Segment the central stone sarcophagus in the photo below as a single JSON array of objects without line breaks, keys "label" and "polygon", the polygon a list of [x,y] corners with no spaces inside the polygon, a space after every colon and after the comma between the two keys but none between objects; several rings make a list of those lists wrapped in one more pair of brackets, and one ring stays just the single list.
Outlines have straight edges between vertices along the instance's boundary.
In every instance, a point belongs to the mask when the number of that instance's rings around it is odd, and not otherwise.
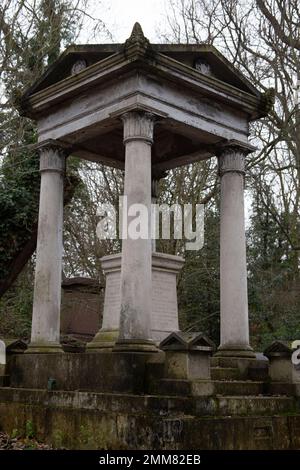
[{"label": "central stone sarcophagus", "polygon": [[[169,333],[179,330],[177,299],[177,276],[181,269],[184,263],[183,257],[154,252],[152,254],[152,283],[151,336],[156,343],[160,343]],[[106,284],[102,328],[92,342],[88,344],[88,350],[113,348],[119,335],[119,329],[121,305],[121,254],[105,256],[101,260],[102,268],[106,278]]]}]

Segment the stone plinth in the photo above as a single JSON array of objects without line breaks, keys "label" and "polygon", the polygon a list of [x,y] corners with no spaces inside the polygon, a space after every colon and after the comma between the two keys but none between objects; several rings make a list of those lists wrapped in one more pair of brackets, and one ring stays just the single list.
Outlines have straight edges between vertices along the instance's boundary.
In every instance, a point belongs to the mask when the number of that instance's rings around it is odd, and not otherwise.
[{"label": "stone plinth", "polygon": [[180,379],[199,379],[210,380],[210,359],[213,349],[213,344],[205,335],[195,332],[190,333],[176,332],[170,334],[160,345],[160,349],[164,350],[166,355],[165,368],[165,375],[167,378]]},{"label": "stone plinth", "polygon": [[292,361],[292,357],[293,351],[288,344],[282,341],[274,341],[264,352],[265,356],[269,358],[269,373],[270,377],[273,382],[290,383],[297,384],[297,389],[299,395],[300,392],[300,371],[299,366],[295,366]]},{"label": "stone plinth", "polygon": [[210,379],[210,357],[214,348],[214,343],[201,333],[197,332],[173,332],[160,343],[160,349],[164,351],[165,355],[164,374],[164,378],[158,382],[158,390],[169,390],[170,394],[181,392],[198,396],[209,396],[213,394],[214,388],[212,381]]},{"label": "stone plinth", "polygon": [[[157,344],[172,332],[179,330],[176,286],[177,276],[183,266],[184,262],[182,257],[160,253],[152,253],[152,301],[151,330],[153,339]],[[102,327],[93,340],[87,347],[92,350],[98,350],[112,348],[117,340],[119,331],[120,311],[121,306],[120,302],[121,264],[121,254],[104,256],[101,261],[106,278],[103,319]]]},{"label": "stone plinth", "polygon": [[102,354],[84,353],[78,353],[76,354],[67,352],[61,355],[43,354],[39,355],[33,354],[14,355],[9,365],[10,385],[13,388],[42,389],[46,390],[50,379],[54,381],[56,390],[66,391],[77,390],[87,390],[99,392],[145,393],[145,371],[148,355],[131,353],[123,354],[107,352]]}]

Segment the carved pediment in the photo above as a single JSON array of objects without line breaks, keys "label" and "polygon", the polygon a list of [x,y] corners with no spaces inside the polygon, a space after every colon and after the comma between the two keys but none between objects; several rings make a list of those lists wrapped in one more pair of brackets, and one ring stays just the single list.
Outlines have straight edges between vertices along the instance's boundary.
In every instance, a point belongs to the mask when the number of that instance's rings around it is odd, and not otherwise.
[{"label": "carved pediment", "polygon": [[[169,60],[166,64],[174,70],[183,66],[188,66],[191,73],[195,73],[213,80],[217,80],[239,89],[257,97],[262,96],[251,83],[213,46],[204,44],[197,45],[193,44],[152,44],[145,36],[139,23],[135,23],[131,34],[124,44],[103,44],[71,45],[63,52],[59,58],[48,67],[43,75],[24,93],[22,101],[32,95],[71,77],[81,77],[83,73],[96,65],[107,67],[107,61],[112,60],[112,67],[127,68],[128,64],[126,60],[129,53],[131,66],[135,63],[134,55],[135,53],[139,68],[143,62],[154,67],[160,57]],[[188,73],[188,69],[185,69],[184,73]]]},{"label": "carved pediment", "polygon": [[165,350],[186,350],[203,351],[210,352],[215,349],[215,345],[207,336],[200,332],[173,332],[163,340],[160,344],[160,349]]},{"label": "carved pediment", "polygon": [[24,340],[20,339],[16,339],[4,338],[3,340],[6,346],[6,353],[11,354],[17,353],[21,353],[25,351],[26,350],[28,346],[26,342]]},{"label": "carved pediment", "polygon": [[288,342],[277,340],[272,342],[270,346],[268,346],[264,352],[265,357],[280,356],[290,356],[292,352]]}]

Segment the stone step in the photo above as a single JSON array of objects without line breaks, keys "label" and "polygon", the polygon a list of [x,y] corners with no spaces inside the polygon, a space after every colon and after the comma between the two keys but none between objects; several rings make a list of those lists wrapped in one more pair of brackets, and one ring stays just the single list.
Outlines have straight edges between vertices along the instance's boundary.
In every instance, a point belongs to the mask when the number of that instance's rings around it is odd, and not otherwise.
[{"label": "stone step", "polygon": [[212,380],[237,380],[242,378],[240,372],[238,368],[220,367],[211,367],[211,376]]},{"label": "stone step", "polygon": [[151,390],[152,393],[175,396],[207,396],[216,395],[239,396],[257,396],[262,395],[265,391],[266,385],[264,382],[256,381],[235,381],[215,380],[211,381],[203,380],[192,380],[194,381],[184,380],[162,379],[154,383]]},{"label": "stone step", "polygon": [[296,397],[278,396],[196,396],[188,398],[184,396],[159,395],[134,395],[90,392],[56,391],[26,389],[0,388],[0,403],[34,403],[40,407],[43,403],[50,408],[69,410],[79,409],[88,411],[120,414],[128,409],[134,414],[151,413],[155,415],[166,416],[182,415],[191,416],[270,416],[282,414],[289,415],[300,414],[300,402]]},{"label": "stone step", "polygon": [[[240,372],[237,378],[243,380],[264,381],[268,381],[268,362],[263,360],[247,358],[223,357],[211,357],[211,368],[214,369],[218,368],[225,369],[236,369]],[[223,373],[220,372],[221,376],[220,379],[223,380]],[[231,371],[229,373],[229,380]]]},{"label": "stone step", "polygon": [[205,380],[201,381],[195,381],[180,379],[162,379],[152,383],[151,389],[149,391],[154,394],[176,396],[211,396],[213,393],[213,385],[212,381]]},{"label": "stone step", "polygon": [[265,386],[264,382],[258,381],[240,381],[242,380],[234,381],[214,380],[213,382],[214,390],[215,394],[219,395],[234,396],[254,396],[263,395],[265,391]]},{"label": "stone step", "polygon": [[280,396],[227,396],[219,395],[215,397],[194,397],[195,407],[193,413],[198,416],[256,416],[286,414],[295,414],[300,412],[300,403],[294,397]]},{"label": "stone step", "polygon": [[279,382],[270,382],[267,386],[267,393],[271,395],[295,396],[296,394],[296,384]]}]

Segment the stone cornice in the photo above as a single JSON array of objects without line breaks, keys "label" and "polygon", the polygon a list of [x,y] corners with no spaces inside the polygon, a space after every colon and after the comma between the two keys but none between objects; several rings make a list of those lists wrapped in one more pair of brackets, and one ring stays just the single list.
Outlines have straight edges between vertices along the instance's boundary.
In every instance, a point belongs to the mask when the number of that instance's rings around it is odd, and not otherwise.
[{"label": "stone cornice", "polygon": [[215,78],[203,75],[196,70],[171,58],[159,53],[155,53],[155,60],[151,57],[145,56],[143,47],[136,43],[129,47],[125,56],[123,53],[118,53],[88,67],[79,74],[74,76],[70,76],[63,80],[55,84],[24,99],[22,104],[23,114],[29,117],[35,118],[47,109],[60,101],[65,100],[77,94],[80,88],[81,93],[84,89],[97,85],[105,84],[114,77],[118,77],[120,73],[130,72],[136,69],[141,70],[145,69],[148,73],[152,71],[159,77],[171,80],[175,83],[189,87],[202,94],[208,93],[217,99],[226,101],[227,103],[237,107],[255,118],[260,101],[260,98],[238,89]]}]

